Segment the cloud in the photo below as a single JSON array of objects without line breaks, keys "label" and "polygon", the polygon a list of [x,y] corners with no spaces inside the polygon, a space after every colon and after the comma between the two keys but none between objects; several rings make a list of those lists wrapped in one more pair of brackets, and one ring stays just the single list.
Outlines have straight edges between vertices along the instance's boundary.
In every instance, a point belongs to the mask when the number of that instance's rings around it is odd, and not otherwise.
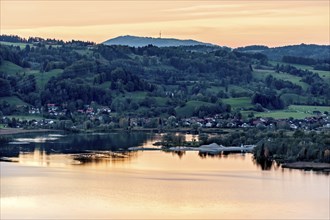
[{"label": "cloud", "polygon": [[190,38],[223,45],[244,45],[252,43],[275,45],[286,40],[292,42],[297,41],[302,42],[329,43],[329,1],[251,1],[247,2],[241,1],[160,1],[156,2],[144,1],[1,1],[1,33],[19,34],[24,37],[33,36],[49,37],[54,38],[91,40],[99,42],[115,36],[128,34],[144,36],[157,36],[161,29],[163,34],[169,37]]}]

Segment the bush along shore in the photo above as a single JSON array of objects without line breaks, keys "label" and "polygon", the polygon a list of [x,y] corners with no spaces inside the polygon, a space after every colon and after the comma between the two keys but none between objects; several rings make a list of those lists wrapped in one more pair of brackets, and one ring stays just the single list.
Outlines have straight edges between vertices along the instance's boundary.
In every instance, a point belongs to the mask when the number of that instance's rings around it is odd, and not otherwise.
[{"label": "bush along shore", "polygon": [[275,161],[278,164],[282,164],[282,168],[302,169],[306,170],[325,171],[330,172],[330,131],[317,132],[313,131],[307,132],[298,130],[294,132],[282,132],[284,131],[269,133],[259,142],[254,150],[254,157],[257,163],[266,168]]}]

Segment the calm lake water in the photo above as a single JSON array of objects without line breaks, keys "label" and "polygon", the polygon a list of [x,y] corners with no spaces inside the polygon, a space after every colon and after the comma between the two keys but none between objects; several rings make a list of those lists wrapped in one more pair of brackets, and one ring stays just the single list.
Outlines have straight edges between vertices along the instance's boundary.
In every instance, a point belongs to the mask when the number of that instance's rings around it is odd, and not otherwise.
[{"label": "calm lake water", "polygon": [[[138,146],[153,147],[152,143],[160,139],[160,135],[144,133],[120,134],[71,135],[63,136],[55,134],[17,136],[15,141],[30,142],[28,144],[0,146],[1,156],[17,158],[18,163],[1,162],[1,182],[0,219],[133,219],[298,219],[330,219],[330,193],[330,179],[329,175],[306,171],[284,169],[273,165],[270,170],[264,170],[253,162],[252,154],[234,154],[210,156],[200,155],[196,152],[176,153],[168,153],[160,151],[127,152],[127,147]],[[92,151],[114,152],[109,157],[82,163],[74,159],[75,155]],[[196,137],[186,136],[189,140]]]}]

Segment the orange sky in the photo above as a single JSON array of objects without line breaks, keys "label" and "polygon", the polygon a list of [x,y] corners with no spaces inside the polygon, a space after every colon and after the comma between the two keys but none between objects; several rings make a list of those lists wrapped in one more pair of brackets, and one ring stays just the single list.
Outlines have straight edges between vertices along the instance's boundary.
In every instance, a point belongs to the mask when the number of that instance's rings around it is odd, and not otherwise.
[{"label": "orange sky", "polygon": [[67,40],[76,39],[94,41],[98,43],[120,35],[133,35],[158,37],[161,30],[163,37],[172,37],[182,39],[194,39],[206,42],[234,47],[255,44],[274,46],[305,43],[330,44],[330,4],[328,0],[307,0],[303,1],[293,0],[283,1],[285,0],[269,1],[264,0],[252,1],[237,0],[227,1],[218,0],[208,1],[189,0],[179,1],[172,0],[164,1],[115,1],[111,0],[95,1],[84,1],[74,0],[70,1],[58,0],[39,1],[27,0],[1,0],[1,34],[13,34],[25,37],[34,36]]}]

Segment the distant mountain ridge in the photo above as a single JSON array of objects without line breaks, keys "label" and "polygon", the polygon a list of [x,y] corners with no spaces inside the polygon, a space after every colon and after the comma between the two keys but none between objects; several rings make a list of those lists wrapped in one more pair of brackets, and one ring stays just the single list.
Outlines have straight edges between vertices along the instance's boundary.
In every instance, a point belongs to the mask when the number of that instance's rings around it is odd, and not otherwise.
[{"label": "distant mountain ridge", "polygon": [[159,47],[183,46],[193,46],[197,45],[210,46],[219,46],[217,45],[211,44],[189,39],[187,40],[183,40],[172,38],[163,38],[143,37],[133,36],[129,35],[125,35],[110,39],[102,43],[102,44],[109,45],[124,45],[132,47],[141,47],[149,45],[153,45]]},{"label": "distant mountain ridge", "polygon": [[[253,45],[242,47],[234,48],[230,48],[236,51],[248,53],[261,53],[267,56],[270,60],[274,60],[281,61],[284,56],[289,56],[309,58],[316,59],[330,59],[330,45],[303,44],[298,45],[291,45],[275,47],[270,47],[262,45]],[[142,37],[136,36],[127,35],[123,36],[119,36],[108,40],[101,44],[108,45],[121,45],[133,47],[143,47],[149,45],[153,45],[159,47],[194,46],[205,46],[216,49],[219,45],[197,41],[192,39],[184,40],[173,38],[164,38]]]},{"label": "distant mountain ridge", "polygon": [[269,47],[262,45],[254,45],[242,47],[239,47],[235,49],[236,51],[250,53],[261,53],[267,56],[269,59],[274,60],[281,61],[284,56],[289,56],[309,58],[316,59],[330,59],[330,45],[326,45],[306,44],[302,44],[298,45],[292,45],[276,47]]}]

